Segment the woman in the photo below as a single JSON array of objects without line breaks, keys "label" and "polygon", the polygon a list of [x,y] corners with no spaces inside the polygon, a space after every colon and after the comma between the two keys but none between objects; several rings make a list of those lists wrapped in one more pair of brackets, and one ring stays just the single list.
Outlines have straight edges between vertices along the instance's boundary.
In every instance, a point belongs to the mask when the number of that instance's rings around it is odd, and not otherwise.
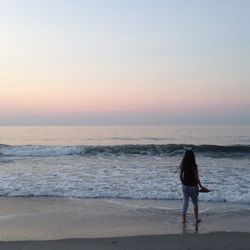
[{"label": "woman", "polygon": [[183,195],[184,197],[183,202],[184,200],[183,207],[183,223],[186,223],[186,215],[188,207],[189,201],[189,197],[191,198],[194,206],[194,211],[196,222],[197,223],[198,223],[202,220],[199,219],[198,212],[198,194],[199,190],[198,187],[199,185],[201,189],[205,188],[201,185],[200,179],[199,181],[198,170],[197,165],[195,160],[195,156],[192,150],[186,150],[185,154],[181,162],[180,167],[180,177],[182,184]]}]

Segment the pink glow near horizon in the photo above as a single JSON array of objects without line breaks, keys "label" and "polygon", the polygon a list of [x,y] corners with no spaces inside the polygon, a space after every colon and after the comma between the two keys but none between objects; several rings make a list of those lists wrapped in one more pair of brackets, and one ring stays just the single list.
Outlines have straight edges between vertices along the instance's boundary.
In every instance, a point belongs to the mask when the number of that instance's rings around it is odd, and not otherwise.
[{"label": "pink glow near horizon", "polygon": [[[17,89],[8,94],[7,92],[1,97],[0,104],[1,102],[0,109],[2,115],[15,114],[34,114],[73,113],[79,112],[110,113],[117,111],[124,112],[134,111],[151,112],[163,112],[174,114],[174,113],[179,114],[188,110],[191,113],[196,112],[203,109],[206,113],[211,107],[214,112],[221,110],[223,108],[241,104],[240,100],[233,100],[226,96],[223,100],[220,96],[201,95],[196,97],[188,94],[180,93],[174,94],[174,90],[160,93],[147,92],[131,93],[117,93],[120,91],[109,91],[92,92],[85,87],[85,91],[70,91],[64,90],[58,91],[51,86],[46,90],[40,91],[36,89]],[[2,88],[2,93],[6,92]]]},{"label": "pink glow near horizon", "polygon": [[225,10],[223,3],[184,4],[186,9],[180,17],[179,4],[160,1],[155,4],[145,2],[142,6],[135,2],[118,4],[114,1],[100,7],[93,3],[83,3],[73,4],[64,2],[56,6],[61,10],[56,13],[52,10],[55,3],[46,0],[41,3],[32,3],[28,5],[15,0],[11,3],[0,3],[0,9],[6,10],[0,17],[0,27],[2,31],[0,49],[0,119],[5,116],[40,115],[82,113],[99,115],[116,113],[127,114],[148,113],[149,120],[151,114],[166,114],[180,116],[190,114],[200,116],[215,114],[240,114],[244,119],[250,110],[249,61],[250,53],[248,41],[249,35],[244,28],[249,20],[249,16],[244,6],[233,4],[234,8]]}]

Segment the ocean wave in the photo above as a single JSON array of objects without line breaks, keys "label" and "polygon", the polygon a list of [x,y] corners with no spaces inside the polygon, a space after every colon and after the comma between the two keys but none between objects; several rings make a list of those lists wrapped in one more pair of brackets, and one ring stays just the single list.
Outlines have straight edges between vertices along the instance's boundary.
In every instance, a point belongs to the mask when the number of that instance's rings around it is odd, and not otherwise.
[{"label": "ocean wave", "polygon": [[82,156],[87,155],[97,155],[101,154],[106,155],[148,155],[171,156],[182,155],[186,148],[192,148],[196,153],[201,154],[206,156],[217,157],[249,157],[250,153],[250,145],[228,145],[224,146],[220,145],[201,145],[179,144],[162,144],[158,145],[154,144],[140,145],[123,145],[101,146],[85,146],[81,145],[75,146],[57,146],[35,145],[8,145],[0,144],[0,156],[46,156],[55,156],[78,155]]}]

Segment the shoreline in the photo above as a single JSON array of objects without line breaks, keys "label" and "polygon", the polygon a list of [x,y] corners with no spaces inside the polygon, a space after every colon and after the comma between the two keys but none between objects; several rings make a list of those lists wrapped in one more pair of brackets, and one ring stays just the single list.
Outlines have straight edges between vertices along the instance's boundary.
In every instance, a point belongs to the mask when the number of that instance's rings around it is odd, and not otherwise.
[{"label": "shoreline", "polygon": [[215,203],[207,202],[200,202],[200,213],[202,221],[198,225],[194,223],[194,216],[192,212],[192,204],[190,204],[186,224],[181,223],[181,213],[182,201],[144,200],[104,199],[80,199],[72,198],[16,197],[12,198],[6,197],[0,197],[0,241],[39,240],[51,240],[75,238],[99,238],[128,237],[146,235],[181,235],[204,234],[218,232],[235,232],[250,233],[249,225],[250,223],[250,206],[242,204]]}]

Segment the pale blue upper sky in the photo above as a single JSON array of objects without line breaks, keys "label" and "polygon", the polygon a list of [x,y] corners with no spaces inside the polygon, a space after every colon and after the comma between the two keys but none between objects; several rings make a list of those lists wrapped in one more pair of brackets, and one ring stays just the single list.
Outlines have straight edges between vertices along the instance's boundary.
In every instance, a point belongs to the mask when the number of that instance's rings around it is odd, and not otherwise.
[{"label": "pale blue upper sky", "polygon": [[214,0],[179,1],[141,0],[67,0],[45,0],[41,1],[29,0],[1,0],[0,8],[0,124],[180,124],[250,124],[250,1]]}]

